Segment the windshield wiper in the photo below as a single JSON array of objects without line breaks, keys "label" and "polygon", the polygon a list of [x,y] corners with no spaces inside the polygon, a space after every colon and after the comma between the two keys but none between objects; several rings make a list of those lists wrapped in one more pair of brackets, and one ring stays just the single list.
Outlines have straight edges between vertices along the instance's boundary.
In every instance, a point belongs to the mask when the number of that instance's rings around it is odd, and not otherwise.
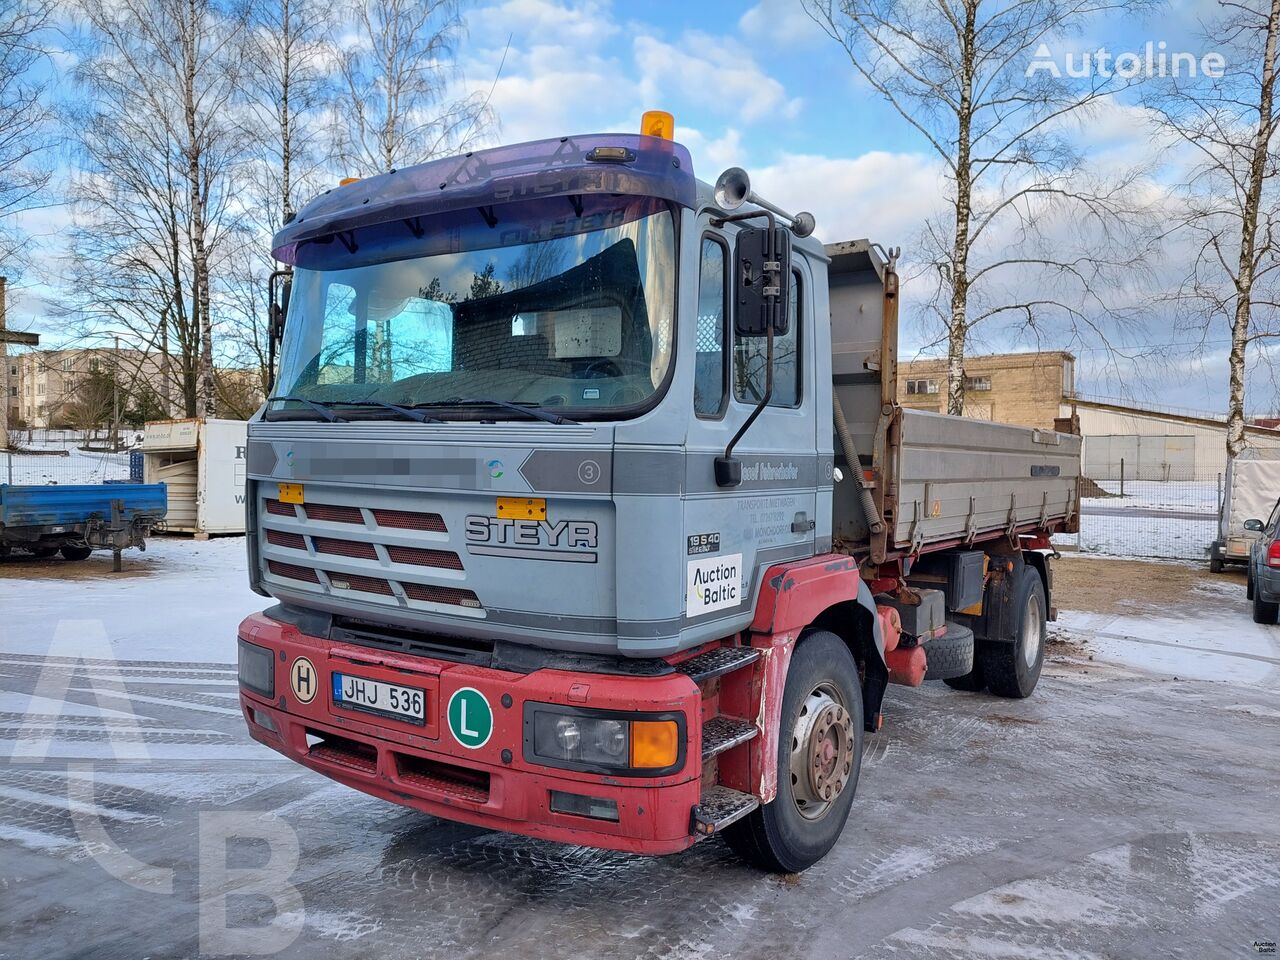
[{"label": "windshield wiper", "polygon": [[414,408],[427,407],[458,406],[479,405],[494,406],[517,413],[525,414],[539,420],[554,424],[576,424],[577,421],[550,412],[532,403],[525,404],[489,398],[470,398],[455,397],[439,401],[414,404]]},{"label": "windshield wiper", "polygon": [[419,410],[382,401],[372,400],[366,401],[334,401],[336,404],[361,407],[376,407],[389,410],[414,421],[426,423],[439,423],[444,422],[428,415]]},{"label": "windshield wiper", "polygon": [[305,398],[293,396],[278,396],[268,398],[268,402],[295,402],[303,404],[311,408],[319,414],[328,422],[346,422],[345,418],[339,416],[328,408],[333,405],[334,401],[315,401]]}]

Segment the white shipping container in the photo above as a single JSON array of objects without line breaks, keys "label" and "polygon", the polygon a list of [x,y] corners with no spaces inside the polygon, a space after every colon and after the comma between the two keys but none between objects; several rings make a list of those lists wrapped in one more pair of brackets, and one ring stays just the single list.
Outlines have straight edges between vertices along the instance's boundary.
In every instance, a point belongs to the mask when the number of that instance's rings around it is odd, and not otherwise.
[{"label": "white shipping container", "polygon": [[164,528],[170,531],[191,533],[201,536],[213,534],[241,534],[245,532],[246,422],[215,419],[183,419],[146,423],[141,449],[144,454],[144,478],[146,483],[165,483],[168,488],[169,509]]}]

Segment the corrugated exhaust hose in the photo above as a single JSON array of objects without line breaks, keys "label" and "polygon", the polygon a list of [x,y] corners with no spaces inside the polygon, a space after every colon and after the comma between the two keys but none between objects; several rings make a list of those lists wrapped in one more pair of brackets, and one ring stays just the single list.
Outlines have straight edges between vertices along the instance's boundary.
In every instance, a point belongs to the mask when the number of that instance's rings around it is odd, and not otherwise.
[{"label": "corrugated exhaust hose", "polygon": [[874,503],[870,489],[866,486],[859,456],[851,433],[846,422],[839,399],[833,391],[833,409],[835,429],[841,445],[842,451],[859,487],[860,500],[870,532],[878,534],[884,531],[884,524]]}]

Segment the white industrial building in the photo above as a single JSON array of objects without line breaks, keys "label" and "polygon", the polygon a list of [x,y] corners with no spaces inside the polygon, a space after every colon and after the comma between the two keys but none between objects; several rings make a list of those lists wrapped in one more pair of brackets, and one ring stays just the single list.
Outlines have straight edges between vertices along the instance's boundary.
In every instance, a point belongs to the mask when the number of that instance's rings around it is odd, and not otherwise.
[{"label": "white industrial building", "polygon": [[[1096,400],[1063,400],[1062,417],[1078,416],[1080,432],[1083,438],[1084,475],[1096,481],[1119,479],[1122,459],[1126,480],[1206,480],[1226,471],[1226,418],[1139,409],[1126,405]],[[1246,443],[1252,448],[1280,452],[1280,430],[1249,425],[1246,429]]]}]

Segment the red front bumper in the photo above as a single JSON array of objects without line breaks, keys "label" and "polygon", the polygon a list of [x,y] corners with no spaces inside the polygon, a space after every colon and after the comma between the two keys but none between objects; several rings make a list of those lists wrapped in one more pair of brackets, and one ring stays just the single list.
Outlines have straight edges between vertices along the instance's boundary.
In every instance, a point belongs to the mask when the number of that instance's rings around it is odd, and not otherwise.
[{"label": "red front bumper", "polygon": [[[672,853],[691,846],[690,815],[700,796],[700,693],[688,676],[631,677],[545,669],[523,674],[388,652],[313,637],[257,613],[240,624],[240,639],[273,652],[275,697],[271,700],[243,686],[239,694],[251,737],[290,758],[357,790],[450,820],[553,840],[646,854]],[[524,760],[524,706],[526,702],[561,704],[578,708],[644,712],[679,711],[685,718],[684,768],[663,777],[610,776],[551,768]],[[355,712],[332,705],[332,676],[334,671],[426,690],[426,724],[420,725]],[[443,712],[453,693],[464,687],[481,692],[493,710],[492,735],[474,750],[463,746],[452,734]],[[616,802],[617,822],[551,811],[552,790]],[[305,704],[291,689],[290,674],[298,657],[305,657],[316,671],[315,692]]]}]

